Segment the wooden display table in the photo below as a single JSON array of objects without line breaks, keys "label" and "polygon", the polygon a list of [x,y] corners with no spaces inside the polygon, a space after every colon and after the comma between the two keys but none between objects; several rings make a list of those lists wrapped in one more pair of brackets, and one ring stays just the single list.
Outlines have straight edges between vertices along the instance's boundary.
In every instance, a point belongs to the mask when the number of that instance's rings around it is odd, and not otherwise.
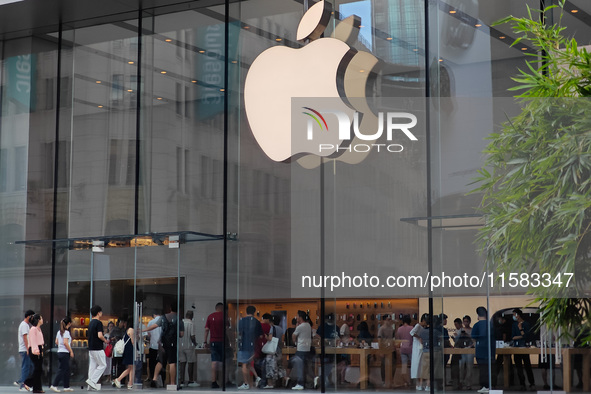
[{"label": "wooden display table", "polygon": [[[359,355],[360,373],[360,389],[367,389],[369,378],[369,364],[366,359],[370,355],[389,355],[394,351],[394,347],[390,347],[383,349],[348,347],[325,347],[325,355]],[[385,357],[385,363],[386,387],[390,387],[392,380],[392,374],[393,368],[392,357]],[[296,351],[296,347],[283,348],[283,355],[294,355]],[[321,352],[320,347],[315,347],[316,354],[320,356]]]}]

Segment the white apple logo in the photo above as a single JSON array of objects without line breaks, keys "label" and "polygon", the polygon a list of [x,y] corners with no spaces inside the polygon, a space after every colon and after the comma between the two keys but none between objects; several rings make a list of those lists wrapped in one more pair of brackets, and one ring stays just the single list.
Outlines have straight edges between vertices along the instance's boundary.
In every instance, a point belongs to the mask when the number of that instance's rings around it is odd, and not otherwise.
[{"label": "white apple logo", "polygon": [[[334,38],[319,38],[330,18],[330,5],[324,1],[320,1],[310,8],[303,17],[298,27],[297,40],[309,39],[313,41],[299,50],[286,47],[273,47],[260,54],[251,65],[246,78],[244,95],[246,115],[255,138],[263,151],[274,161],[285,161],[297,154],[318,152],[294,152],[292,148],[291,125],[291,99],[295,97],[317,97],[340,98],[338,83],[339,76],[343,79],[342,61],[348,62],[357,52],[346,43]],[[354,110],[341,100],[339,105],[332,110],[346,112],[352,120]],[[326,156],[335,152],[326,151]]]}]

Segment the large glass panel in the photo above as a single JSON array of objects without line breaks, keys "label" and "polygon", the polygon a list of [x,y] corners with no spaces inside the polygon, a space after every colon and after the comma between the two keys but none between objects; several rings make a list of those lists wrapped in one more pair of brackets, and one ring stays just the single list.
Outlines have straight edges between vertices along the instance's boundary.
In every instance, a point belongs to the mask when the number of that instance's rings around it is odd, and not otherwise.
[{"label": "large glass panel", "polygon": [[16,242],[28,239],[45,239],[53,237],[53,210],[47,208],[53,206],[54,194],[53,154],[56,146],[54,129],[56,108],[53,99],[56,82],[57,47],[56,43],[38,37],[30,36],[25,38],[3,41],[0,45],[1,52],[0,67],[0,257],[2,263],[0,279],[0,308],[3,318],[0,341],[9,361],[7,371],[0,376],[0,383],[7,384],[20,379],[21,358],[15,336],[27,308],[42,313],[47,323],[42,328],[48,337],[53,334],[52,315],[52,248],[43,246],[28,248]]},{"label": "large glass panel", "polygon": [[223,200],[224,83],[224,21],[223,8],[213,8],[197,8],[175,13],[143,18],[142,23],[146,33],[142,38],[142,69],[144,92],[142,104],[141,143],[141,165],[139,199],[140,203],[138,220],[140,232],[188,230],[221,235]]},{"label": "large glass panel", "polygon": [[64,91],[61,97],[66,100],[69,94],[71,102],[71,128],[67,134],[71,134],[71,160],[68,233],[69,237],[132,234],[135,230],[136,139],[136,113],[138,86],[137,79],[138,44],[137,29],[127,21],[114,24],[107,24],[78,29],[72,33],[73,46],[72,53],[73,73],[64,77],[62,84]]}]

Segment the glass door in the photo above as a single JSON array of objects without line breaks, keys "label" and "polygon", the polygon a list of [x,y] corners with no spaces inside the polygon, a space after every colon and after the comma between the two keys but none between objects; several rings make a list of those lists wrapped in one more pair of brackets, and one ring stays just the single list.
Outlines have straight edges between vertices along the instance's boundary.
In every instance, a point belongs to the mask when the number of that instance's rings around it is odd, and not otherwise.
[{"label": "glass door", "polygon": [[135,248],[131,249],[135,252],[135,286],[134,291],[136,303],[141,304],[141,315],[138,315],[136,332],[140,332],[139,327],[142,327],[141,343],[146,345],[139,346],[140,355],[136,355],[136,363],[135,384],[141,384],[144,380],[148,386],[157,387],[176,386],[177,379],[178,347],[179,342],[178,337],[183,328],[179,323],[182,319],[180,312],[185,309],[185,287],[184,278],[179,278],[179,248],[173,248],[179,244],[169,243],[168,237],[136,237],[135,242]]}]

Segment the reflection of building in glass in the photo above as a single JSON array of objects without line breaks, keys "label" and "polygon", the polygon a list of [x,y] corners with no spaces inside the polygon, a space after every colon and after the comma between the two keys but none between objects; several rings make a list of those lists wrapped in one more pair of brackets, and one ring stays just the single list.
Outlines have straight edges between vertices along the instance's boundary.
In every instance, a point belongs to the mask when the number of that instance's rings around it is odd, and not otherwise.
[{"label": "reflection of building in glass", "polygon": [[[233,2],[226,17],[224,4],[154,1],[154,9],[124,12],[110,6],[133,3],[106,0],[85,13],[72,6],[69,24],[51,26],[61,7],[54,6],[43,25],[15,26],[12,17],[30,15],[22,24],[45,19],[29,0],[0,7],[0,94],[0,350],[18,360],[14,343],[18,322],[29,307],[45,315],[45,343],[52,343],[57,321],[69,313],[75,320],[76,358],[83,373],[88,312],[92,303],[101,304],[109,321],[135,314],[134,302],[143,302],[143,323],[176,302],[184,311],[194,311],[197,343],[202,341],[205,319],[224,298],[228,305],[228,343],[235,352],[237,322],[251,303],[258,308],[256,317],[275,312],[289,324],[299,309],[309,313],[315,329],[322,324],[322,309],[341,326],[349,319],[354,336],[363,321],[375,337],[385,314],[392,314],[397,325],[408,314],[413,326],[433,301],[435,315],[445,312],[451,319],[468,314],[476,321],[475,307],[489,303],[491,312],[527,305],[522,289],[500,297],[448,288],[434,291],[416,286],[402,289],[344,288],[331,292],[301,287],[301,275],[344,274],[353,276],[424,275],[451,271],[482,272],[482,259],[474,247],[478,194],[465,198],[469,181],[481,164],[482,142],[502,113],[500,105],[454,97],[454,91],[476,91],[488,98],[507,87],[524,54],[510,46],[510,31],[501,25],[495,38],[478,31],[470,48],[425,42],[424,1],[372,0],[335,4],[335,15],[362,5],[369,15],[363,22],[366,33],[353,46],[382,60],[380,74],[365,93],[379,102],[383,97],[396,97],[401,107],[425,97],[425,65],[445,64],[456,76],[443,81],[445,73],[431,73],[431,86],[448,84],[452,102],[434,101],[441,111],[431,118],[431,151],[427,151],[424,131],[400,156],[370,155],[358,164],[328,161],[309,169],[293,161],[277,163],[266,158],[255,141],[245,117],[243,92],[246,74],[253,60],[268,47],[286,46],[298,51],[305,44],[295,39],[303,2],[286,0]],[[199,381],[210,384],[210,359],[206,349],[199,349]],[[283,76],[291,84],[311,75],[323,64],[312,58],[298,74]],[[519,13],[512,2],[500,2],[494,18]],[[11,363],[0,374],[0,384],[11,384],[17,377]],[[451,17],[447,7],[431,11],[440,21]],[[383,383],[376,363],[369,370],[373,383]],[[460,19],[487,24],[485,12]],[[429,209],[438,220],[431,230],[426,226]],[[234,370],[235,358],[229,357],[226,370]],[[445,59],[427,58],[428,54],[445,53]],[[49,359],[53,374],[58,360]],[[578,31],[589,32],[588,26],[578,25]],[[360,364],[349,366],[359,375]],[[74,380],[85,381],[80,370]],[[416,116],[425,119],[425,107]]]}]

